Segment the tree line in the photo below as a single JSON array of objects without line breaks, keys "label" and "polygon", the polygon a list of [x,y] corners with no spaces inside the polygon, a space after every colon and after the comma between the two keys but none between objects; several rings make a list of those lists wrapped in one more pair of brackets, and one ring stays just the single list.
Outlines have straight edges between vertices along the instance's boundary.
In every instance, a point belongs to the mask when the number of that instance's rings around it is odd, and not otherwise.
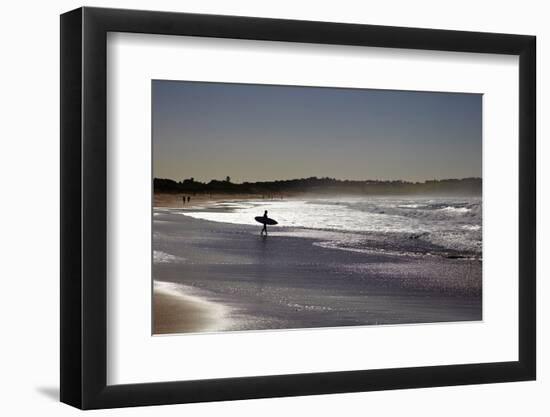
[{"label": "tree line", "polygon": [[444,194],[481,195],[482,187],[482,179],[475,177],[456,179],[428,180],[421,182],[414,182],[399,180],[386,181],[380,180],[341,180],[327,177],[323,178],[313,177],[297,179],[235,183],[231,182],[230,176],[223,180],[214,179],[208,182],[196,181],[193,177],[179,181],[163,178],[154,178],[154,192],[159,193],[225,194],[289,195],[303,193],[330,194],[356,194],[360,195],[395,194]]}]

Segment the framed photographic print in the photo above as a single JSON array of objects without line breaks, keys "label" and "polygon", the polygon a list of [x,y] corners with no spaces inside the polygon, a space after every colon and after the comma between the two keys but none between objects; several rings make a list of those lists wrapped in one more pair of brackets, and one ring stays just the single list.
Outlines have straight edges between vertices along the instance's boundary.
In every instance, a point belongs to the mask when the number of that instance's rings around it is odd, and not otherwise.
[{"label": "framed photographic print", "polygon": [[535,38],[531,36],[145,11],[82,8],[61,15],[61,401],[85,409],[531,380],[536,376],[535,257]]}]

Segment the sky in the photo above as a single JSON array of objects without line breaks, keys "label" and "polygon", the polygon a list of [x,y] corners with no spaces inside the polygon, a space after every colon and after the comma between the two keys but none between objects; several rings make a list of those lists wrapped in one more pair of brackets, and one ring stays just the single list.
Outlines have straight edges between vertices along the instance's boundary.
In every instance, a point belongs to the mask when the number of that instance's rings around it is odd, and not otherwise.
[{"label": "sky", "polygon": [[181,180],[192,177],[198,181],[222,180],[229,176],[235,183],[314,177],[361,180],[365,179],[421,181],[431,179],[482,177],[482,94],[475,94],[287,86],[152,80],[152,129],[154,177]]}]

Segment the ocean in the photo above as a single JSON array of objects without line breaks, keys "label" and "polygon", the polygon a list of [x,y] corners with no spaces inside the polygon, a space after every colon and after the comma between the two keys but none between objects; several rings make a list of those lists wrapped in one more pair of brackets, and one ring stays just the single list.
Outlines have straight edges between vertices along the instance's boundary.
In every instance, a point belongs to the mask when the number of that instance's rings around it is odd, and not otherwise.
[{"label": "ocean", "polygon": [[446,197],[402,196],[396,197],[370,196],[366,197],[348,197],[266,200],[226,201],[212,204],[207,208],[189,208],[178,211],[183,215],[198,219],[224,223],[258,226],[258,232],[262,226],[254,220],[254,216],[261,216],[266,209],[270,217],[278,221],[280,225],[268,227],[270,235],[308,237],[315,239],[315,245],[327,248],[361,252],[414,256],[440,256],[452,258],[482,259],[482,203],[480,197]]}]

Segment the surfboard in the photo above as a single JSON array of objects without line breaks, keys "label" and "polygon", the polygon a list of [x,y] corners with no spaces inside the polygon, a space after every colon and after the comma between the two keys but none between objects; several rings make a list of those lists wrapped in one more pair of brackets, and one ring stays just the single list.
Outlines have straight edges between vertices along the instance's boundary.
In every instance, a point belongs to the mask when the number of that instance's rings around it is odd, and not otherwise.
[{"label": "surfboard", "polygon": [[278,222],[270,218],[266,218],[262,216],[259,216],[255,217],[255,219],[256,221],[262,224],[273,225],[277,225],[278,223]]}]

